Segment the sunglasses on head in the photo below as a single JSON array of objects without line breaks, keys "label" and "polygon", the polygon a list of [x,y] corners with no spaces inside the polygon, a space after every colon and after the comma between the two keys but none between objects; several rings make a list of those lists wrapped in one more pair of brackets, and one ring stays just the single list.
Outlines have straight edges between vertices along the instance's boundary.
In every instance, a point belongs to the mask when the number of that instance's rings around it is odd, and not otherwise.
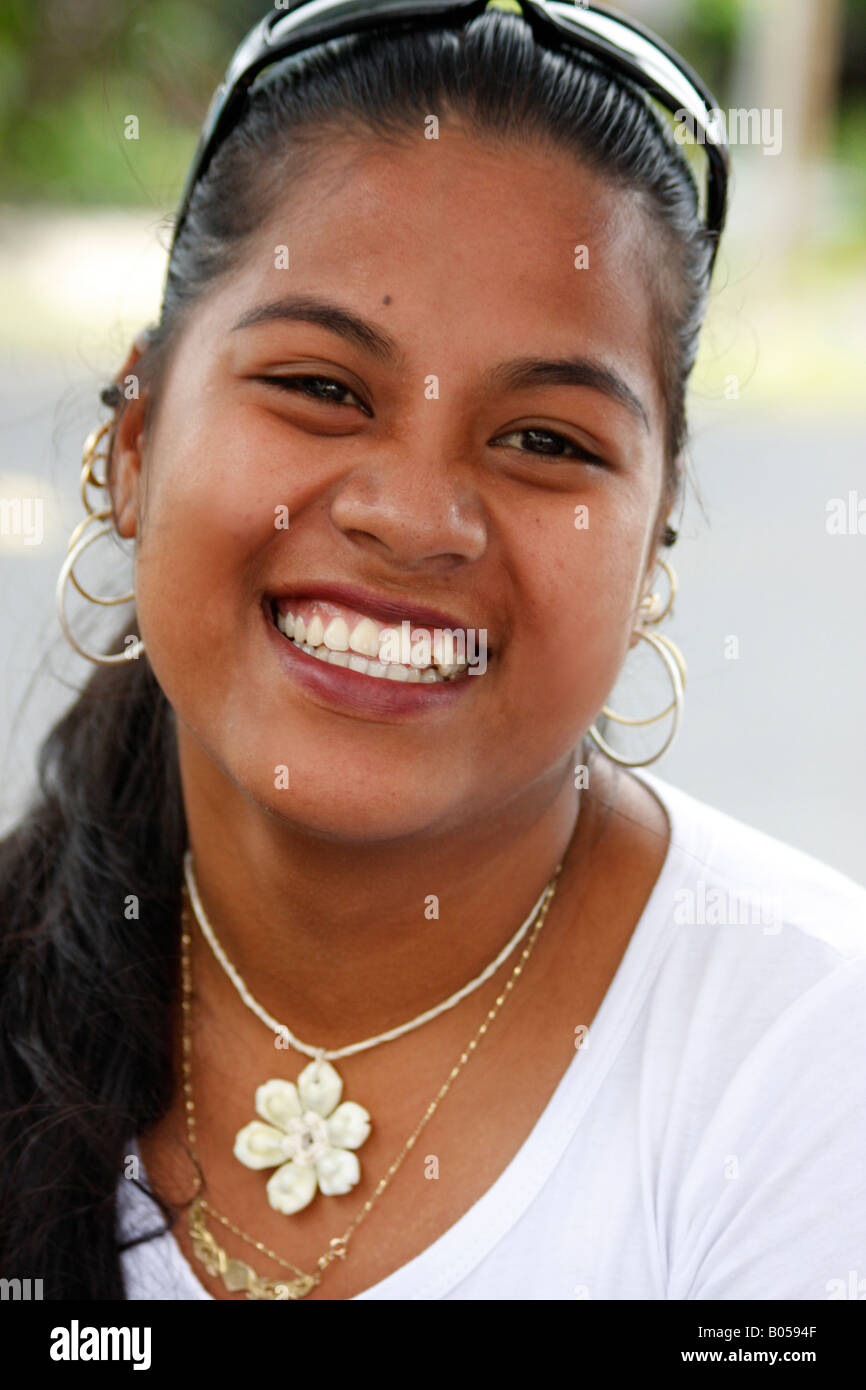
[{"label": "sunglasses on head", "polygon": [[[693,70],[672,48],[643,26],[601,6],[557,0],[518,0],[520,12],[537,42],[552,52],[585,52],[631,80],[681,120],[687,120],[689,133],[704,147],[707,157],[704,223],[716,235],[712,258],[714,262],[726,213],[729,156],[713,118],[717,100]],[[245,37],[232,58],[224,78],[213,95],[184,188],[172,235],[172,252],[186,217],[192,194],[218,148],[239,120],[249,91],[256,78],[276,62],[333,38],[378,29],[385,34],[401,29],[462,26],[489,7],[490,0],[290,0],[270,12]]]}]

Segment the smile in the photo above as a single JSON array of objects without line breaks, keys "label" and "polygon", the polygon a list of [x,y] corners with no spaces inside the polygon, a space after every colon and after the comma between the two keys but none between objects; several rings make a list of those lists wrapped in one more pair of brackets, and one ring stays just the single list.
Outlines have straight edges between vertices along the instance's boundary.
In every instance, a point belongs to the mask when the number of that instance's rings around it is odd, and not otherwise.
[{"label": "smile", "polygon": [[[470,671],[471,657],[467,660],[467,632],[460,628],[432,628],[422,625],[413,626],[407,618],[397,626],[394,622],[384,623],[364,613],[325,599],[309,597],[272,600],[272,618],[277,629],[297,648],[318,661],[376,679],[411,684],[433,684],[463,680]],[[473,635],[470,631],[470,649]]]},{"label": "smile", "polygon": [[[379,632],[385,632],[384,624],[342,602],[293,595],[288,597],[263,596],[261,607],[267,635],[280,668],[293,686],[301,688],[315,703],[358,718],[388,723],[418,718],[451,718],[451,712],[471,698],[471,692],[488,683],[468,679],[468,675],[486,668],[486,650],[483,668],[445,661],[446,650],[432,650],[433,632],[404,623],[414,640],[426,636],[427,642],[413,641],[410,652],[392,651],[391,657],[409,656],[409,660],[386,659],[354,649],[366,642],[368,651],[388,655],[383,639],[378,639]],[[389,631],[399,638],[392,619]]]}]

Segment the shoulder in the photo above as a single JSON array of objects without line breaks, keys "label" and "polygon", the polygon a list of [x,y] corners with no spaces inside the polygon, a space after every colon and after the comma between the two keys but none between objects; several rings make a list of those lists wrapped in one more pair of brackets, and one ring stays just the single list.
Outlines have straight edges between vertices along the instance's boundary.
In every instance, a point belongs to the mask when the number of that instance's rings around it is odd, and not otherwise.
[{"label": "shoulder", "polygon": [[[706,928],[705,937],[712,940],[716,928],[740,945],[756,938],[784,937],[789,954],[800,954],[816,965],[822,960],[826,969],[850,960],[866,959],[866,889],[833,867],[658,779],[643,773],[641,777],[664,805],[671,827],[671,846],[663,874],[669,911],[676,925]],[[745,928],[735,937],[724,928]]]},{"label": "shoulder", "polygon": [[643,977],[641,1020],[642,1040],[657,1076],[676,1076],[692,1091],[691,1077],[709,1105],[731,1085],[744,1097],[760,1098],[762,1081],[772,1090],[782,1075],[794,1080],[793,1064],[812,1077],[816,1104],[825,1079],[846,1077],[855,1091],[862,1089],[863,1046],[859,1040],[866,997],[866,890],[838,871],[657,779],[643,776],[667,809],[672,841],[637,934],[644,939],[638,951]]},{"label": "shoulder", "polygon": [[656,1155],[655,1200],[670,1257],[668,1298],[827,1298],[860,1257],[866,1237],[866,1178],[861,1160],[866,1138],[866,1040],[862,1026],[866,993],[866,890],[829,866],[654,778],[646,779],[668,811],[672,832],[669,854],[649,905],[648,936],[654,946],[650,980],[632,1042],[640,1052],[643,1082],[651,1091],[645,1148]]}]

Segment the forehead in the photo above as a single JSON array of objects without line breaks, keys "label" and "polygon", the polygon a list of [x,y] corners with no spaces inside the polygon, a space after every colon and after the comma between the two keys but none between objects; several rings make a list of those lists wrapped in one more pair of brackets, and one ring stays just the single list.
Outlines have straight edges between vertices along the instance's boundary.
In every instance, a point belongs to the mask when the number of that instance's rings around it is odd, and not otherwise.
[{"label": "forehead", "polygon": [[[217,318],[233,324],[238,312],[287,292],[314,289],[363,312],[376,308],[377,318],[399,342],[407,364],[433,371],[446,357],[449,369],[470,373],[507,354],[588,354],[604,360],[623,374],[647,406],[653,431],[660,428],[661,404],[654,362],[655,313],[646,266],[647,221],[634,195],[578,161],[569,152],[540,143],[492,140],[442,125],[437,141],[420,137],[395,144],[356,137],[317,141],[308,170],[277,199],[220,299]],[[288,266],[275,264],[278,246],[288,247]]]}]

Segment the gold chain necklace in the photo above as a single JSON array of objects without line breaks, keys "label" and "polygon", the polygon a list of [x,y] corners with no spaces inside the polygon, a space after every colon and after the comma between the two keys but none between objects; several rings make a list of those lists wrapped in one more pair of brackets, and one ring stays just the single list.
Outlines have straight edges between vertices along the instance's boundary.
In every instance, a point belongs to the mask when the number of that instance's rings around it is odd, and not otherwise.
[{"label": "gold chain necklace", "polygon": [[[192,988],[190,910],[186,888],[183,893],[181,944],[182,1069],[188,1142],[198,1175],[196,1193],[189,1211],[189,1228],[194,1254],[212,1277],[220,1276],[230,1292],[244,1291],[248,1299],[297,1300],[310,1294],[334,1260],[346,1258],[349,1241],[394,1177],[505,1002],[523,971],[542,928],[554,896],[562,865],[560,861],[544,894],[538,916],[525,947],[505,986],[396,1158],[342,1235],[331,1239],[328,1250],[316,1260],[317,1272],[309,1275],[244,1232],[227,1218],[215,1210],[201,1195],[203,1183],[197,1149],[192,1073],[190,1020]],[[248,1264],[232,1257],[219,1245],[206,1223],[205,1214],[210,1215],[241,1239],[295,1275],[292,1279],[272,1280],[257,1275]]]},{"label": "gold chain necklace", "polygon": [[437,1018],[484,984],[515,951],[535,923],[550,885],[546,885],[520,928],[479,975],[448,998],[396,1028],[355,1043],[331,1049],[313,1046],[300,1040],[257,1001],[225,953],[206,914],[198,890],[192,852],[188,849],[184,856],[184,875],[187,897],[197,923],[212,952],[245,1005],[275,1034],[276,1046],[294,1049],[314,1059],[294,1081],[274,1075],[256,1088],[254,1106],[256,1116],[235,1134],[233,1152],[238,1161],[252,1170],[274,1169],[264,1191],[271,1207],[289,1217],[302,1210],[321,1194],[328,1196],[345,1195],[361,1181],[362,1170],[357,1151],[366,1142],[373,1127],[371,1112],[356,1099],[345,1100],[343,1079],[332,1062],[388,1042]]}]

